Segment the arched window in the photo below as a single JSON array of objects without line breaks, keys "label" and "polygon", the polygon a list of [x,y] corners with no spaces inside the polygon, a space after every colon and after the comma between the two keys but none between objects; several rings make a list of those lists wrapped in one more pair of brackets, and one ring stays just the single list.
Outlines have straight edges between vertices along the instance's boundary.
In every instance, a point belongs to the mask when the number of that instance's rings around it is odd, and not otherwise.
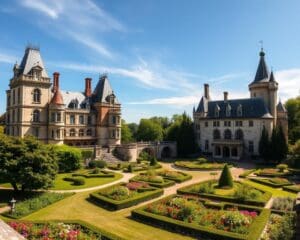
[{"label": "arched window", "polygon": [[221,135],[220,137],[220,131],[217,129],[216,128],[213,132],[213,139],[220,139]]},{"label": "arched window", "polygon": [[86,134],[88,135],[86,136],[92,136],[92,130],[90,129],[88,129]]},{"label": "arched window", "polygon": [[243,131],[240,129],[238,129],[235,133],[235,139],[238,140],[242,140],[243,138]]},{"label": "arched window", "polygon": [[240,103],[237,108],[237,116],[240,117],[241,117],[243,113],[242,112],[242,106]]},{"label": "arched window", "polygon": [[216,104],[215,107],[215,117],[219,117],[220,108],[218,104]]},{"label": "arched window", "polygon": [[230,104],[227,104],[226,107],[226,117],[230,117],[231,115],[231,108]]},{"label": "arched window", "polygon": [[73,137],[77,134],[76,133],[75,129],[70,129],[70,136]]},{"label": "arched window", "polygon": [[33,113],[33,122],[39,122],[40,120],[40,111],[38,110],[34,110]]},{"label": "arched window", "polygon": [[79,132],[79,136],[84,136],[84,129],[80,129]]},{"label": "arched window", "polygon": [[220,156],[221,154],[221,150],[219,146],[216,146],[215,149],[215,154],[216,156]]},{"label": "arched window", "polygon": [[231,156],[233,157],[237,157],[238,155],[238,151],[236,147],[235,147],[231,149]]},{"label": "arched window", "polygon": [[36,89],[38,88],[34,89],[33,94],[33,102],[38,103],[40,103],[41,99],[41,93],[40,89]]},{"label": "arched window", "polygon": [[224,132],[224,139],[231,139],[232,138],[232,134],[230,130],[228,129],[227,128]]}]

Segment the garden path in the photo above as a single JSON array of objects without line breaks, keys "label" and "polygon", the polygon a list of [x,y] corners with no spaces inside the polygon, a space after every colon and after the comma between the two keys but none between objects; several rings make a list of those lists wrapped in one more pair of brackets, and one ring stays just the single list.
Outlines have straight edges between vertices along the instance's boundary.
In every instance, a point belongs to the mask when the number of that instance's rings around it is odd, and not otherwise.
[{"label": "garden path", "polygon": [[0,240],[25,240],[25,238],[23,237],[12,228],[8,225],[5,223],[0,219]]}]

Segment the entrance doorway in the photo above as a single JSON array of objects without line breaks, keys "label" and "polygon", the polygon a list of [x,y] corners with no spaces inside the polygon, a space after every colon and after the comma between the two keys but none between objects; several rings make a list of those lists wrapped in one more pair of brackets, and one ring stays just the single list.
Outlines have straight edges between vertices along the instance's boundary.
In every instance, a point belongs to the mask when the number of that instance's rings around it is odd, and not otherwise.
[{"label": "entrance doorway", "polygon": [[225,158],[229,158],[230,156],[230,151],[229,147],[224,146],[223,149],[223,157]]}]

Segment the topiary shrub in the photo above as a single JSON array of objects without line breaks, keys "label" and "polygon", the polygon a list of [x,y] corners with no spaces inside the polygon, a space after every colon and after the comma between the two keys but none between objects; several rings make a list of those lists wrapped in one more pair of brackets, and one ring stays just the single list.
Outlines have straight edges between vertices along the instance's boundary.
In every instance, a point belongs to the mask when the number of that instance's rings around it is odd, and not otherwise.
[{"label": "topiary shrub", "polygon": [[92,174],[99,174],[101,170],[98,168],[96,168],[92,170]]},{"label": "topiary shrub", "polygon": [[157,159],[155,157],[151,157],[150,160],[150,166],[155,166],[157,163]]},{"label": "topiary shrub", "polygon": [[77,186],[84,185],[85,185],[85,179],[81,177],[76,177],[78,178],[73,178],[73,184]]},{"label": "topiary shrub", "polygon": [[233,179],[231,173],[227,164],[226,163],[222,171],[221,175],[219,179],[218,187],[221,188],[232,188],[233,186]]},{"label": "topiary shrub", "polygon": [[101,160],[93,160],[89,162],[89,168],[105,168],[107,164],[105,161]]},{"label": "topiary shrub", "polygon": [[129,164],[127,168],[128,172],[133,172],[133,168],[131,164]]},{"label": "topiary shrub", "polygon": [[286,164],[279,164],[275,167],[281,172],[284,172],[288,167],[288,165]]},{"label": "topiary shrub", "polygon": [[66,145],[58,145],[54,147],[54,151],[57,156],[59,169],[59,172],[71,172],[80,169],[81,165],[80,161],[81,161],[82,156],[81,154],[81,150],[77,148],[68,146]]}]

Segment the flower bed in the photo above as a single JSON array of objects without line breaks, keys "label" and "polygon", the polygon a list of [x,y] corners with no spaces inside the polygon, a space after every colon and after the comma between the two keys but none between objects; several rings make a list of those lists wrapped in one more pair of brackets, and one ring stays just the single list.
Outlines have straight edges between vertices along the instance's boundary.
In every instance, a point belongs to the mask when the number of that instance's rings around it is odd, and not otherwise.
[{"label": "flower bed", "polygon": [[90,194],[90,199],[94,202],[105,208],[112,210],[117,210],[129,207],[137,204],[157,197],[163,195],[163,190],[149,186],[147,183],[139,182],[130,182],[128,183],[122,183],[118,184],[102,189],[99,191]]},{"label": "flower bed", "polygon": [[134,177],[129,181],[134,182],[144,182],[154,187],[163,188],[171,186],[175,184],[175,182],[164,178],[158,175],[157,174],[155,171],[149,171],[145,173],[142,173]]},{"label": "flower bed", "polygon": [[15,206],[15,210],[13,213],[7,212],[3,214],[5,216],[11,218],[18,219],[20,218],[28,215],[49,205],[61,200],[69,196],[74,195],[71,193],[54,193],[46,192],[48,193],[44,193],[38,194],[31,198],[27,199],[23,201],[17,201]]},{"label": "flower bed", "polygon": [[280,188],[284,186],[292,185],[292,183],[288,181],[288,180],[284,178],[275,177],[273,178],[249,178],[251,181],[266,185],[275,188]]},{"label": "flower bed", "polygon": [[296,193],[300,192],[300,184],[298,184],[296,185],[285,186],[284,185],[283,190],[289,191],[295,193]]},{"label": "flower bed", "polygon": [[264,169],[261,169],[255,172],[255,175],[263,177],[278,177],[287,176],[291,174],[287,171],[288,172],[282,172],[278,169],[276,168],[268,168]]},{"label": "flower bed", "polygon": [[218,190],[216,192],[216,187],[217,183],[213,180],[209,180],[191,185],[177,190],[177,193],[181,194],[185,194],[194,195],[210,199],[222,201],[253,205],[256,206],[264,206],[268,201],[271,198],[272,194],[255,188],[247,184],[240,182],[234,181],[234,188],[226,193],[226,191]]},{"label": "flower bed", "polygon": [[[226,163],[219,163],[215,162],[209,163],[210,162],[205,163],[195,160],[197,161],[177,161],[173,164],[175,164],[175,166],[189,170],[207,170],[211,171],[218,170],[222,170],[224,167]],[[232,165],[229,165],[229,167],[232,167]]]},{"label": "flower bed", "polygon": [[29,240],[44,239],[55,239],[78,240],[87,240],[85,239],[94,240],[121,240],[121,238],[113,234],[97,228],[81,221],[63,221],[65,222],[57,221],[53,221],[49,222],[43,221],[36,221],[32,222],[26,221],[9,221],[8,224],[15,230],[27,239]]},{"label": "flower bed", "polygon": [[294,198],[286,197],[276,197],[278,198],[274,198],[271,208],[272,210],[283,211],[285,212],[289,211],[293,211],[296,202]]},{"label": "flower bed", "polygon": [[165,171],[161,171],[157,172],[157,174],[165,179],[171,180],[179,183],[192,179],[192,176],[186,173],[178,171],[173,171],[163,170]]},{"label": "flower bed", "polygon": [[148,223],[162,226],[167,228],[196,236],[201,239],[207,237],[214,239],[258,239],[268,219],[270,212],[268,209],[253,208],[230,204],[226,204],[220,209],[215,209],[203,204],[201,198],[181,195],[174,195],[152,203],[132,211],[132,216],[137,219]]}]

